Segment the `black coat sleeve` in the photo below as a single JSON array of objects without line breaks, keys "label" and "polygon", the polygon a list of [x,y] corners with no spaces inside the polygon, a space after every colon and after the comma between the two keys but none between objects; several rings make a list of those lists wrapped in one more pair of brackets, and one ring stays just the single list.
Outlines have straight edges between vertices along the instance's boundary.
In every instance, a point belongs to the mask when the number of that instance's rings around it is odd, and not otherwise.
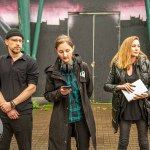
[{"label": "black coat sleeve", "polygon": [[60,101],[63,96],[60,92],[60,88],[56,89],[55,90],[55,86],[52,78],[51,77],[51,73],[49,72],[47,73],[46,74],[46,80],[45,91],[44,95],[45,99],[51,102],[55,102]]},{"label": "black coat sleeve", "polygon": [[117,86],[119,82],[118,81],[116,70],[116,67],[114,63],[111,67],[107,80],[104,85],[104,90],[107,92],[112,92],[112,93],[116,91],[117,90],[116,87]]},{"label": "black coat sleeve", "polygon": [[83,81],[87,84],[85,84],[86,88],[86,93],[89,99],[92,95],[93,89],[93,83],[91,71],[88,65],[86,64],[88,63],[82,62],[82,64],[80,64],[81,69],[80,70],[84,72],[85,72],[85,77],[84,78],[86,81],[87,82]]}]

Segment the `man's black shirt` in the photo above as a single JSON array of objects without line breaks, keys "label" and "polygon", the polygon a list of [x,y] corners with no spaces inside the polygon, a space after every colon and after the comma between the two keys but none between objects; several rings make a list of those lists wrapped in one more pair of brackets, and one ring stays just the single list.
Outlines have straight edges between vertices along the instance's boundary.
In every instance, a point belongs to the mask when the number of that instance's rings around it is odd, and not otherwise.
[{"label": "man's black shirt", "polygon": [[[39,73],[36,61],[30,57],[25,54],[23,54],[23,56],[14,62],[13,61],[11,57],[7,54],[0,57],[0,91],[2,92],[2,96],[3,94],[5,100],[9,102],[10,101],[17,97],[21,92],[27,88],[28,84],[33,84],[37,85]],[[21,103],[16,106],[16,110],[21,114],[30,113],[32,112],[32,107],[31,96],[30,98],[22,103]],[[1,115],[4,114],[1,110],[0,113]]]}]

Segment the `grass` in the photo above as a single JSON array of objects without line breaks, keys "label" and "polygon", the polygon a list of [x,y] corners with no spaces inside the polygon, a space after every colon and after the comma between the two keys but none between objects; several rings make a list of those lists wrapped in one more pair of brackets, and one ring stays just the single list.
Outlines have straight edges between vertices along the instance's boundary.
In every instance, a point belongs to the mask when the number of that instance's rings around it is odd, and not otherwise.
[{"label": "grass", "polygon": [[53,104],[51,103],[50,103],[43,105],[38,105],[40,104],[36,101],[31,102],[33,103],[33,109],[39,109],[47,111],[52,109],[53,108]]},{"label": "grass", "polygon": [[[96,104],[98,109],[102,109],[105,110],[107,108],[111,107],[111,101],[106,102],[105,100],[105,102],[101,101],[90,100],[91,104],[91,105],[96,106]],[[51,102],[47,103],[49,104],[39,105],[40,104],[36,101],[31,102],[33,103],[33,109],[38,109],[46,111],[52,110],[53,106],[53,103],[49,103]],[[102,106],[99,106],[100,105]]]}]

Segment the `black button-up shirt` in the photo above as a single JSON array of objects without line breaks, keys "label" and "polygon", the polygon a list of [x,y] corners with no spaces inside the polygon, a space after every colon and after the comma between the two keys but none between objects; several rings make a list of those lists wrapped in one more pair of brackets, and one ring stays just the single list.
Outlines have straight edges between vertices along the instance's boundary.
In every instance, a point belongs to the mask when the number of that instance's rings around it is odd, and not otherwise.
[{"label": "black button-up shirt", "polygon": [[[7,54],[0,57],[0,90],[6,101],[10,101],[17,97],[21,92],[27,88],[28,84],[33,84],[37,85],[39,73],[36,61],[30,57],[24,54],[23,55],[23,56],[14,62],[13,62],[11,57]],[[18,105],[17,104],[16,110],[20,113],[22,114],[27,113],[31,113],[32,111],[32,107],[31,96],[29,99]],[[4,114],[1,110],[0,113],[0,114]]]}]

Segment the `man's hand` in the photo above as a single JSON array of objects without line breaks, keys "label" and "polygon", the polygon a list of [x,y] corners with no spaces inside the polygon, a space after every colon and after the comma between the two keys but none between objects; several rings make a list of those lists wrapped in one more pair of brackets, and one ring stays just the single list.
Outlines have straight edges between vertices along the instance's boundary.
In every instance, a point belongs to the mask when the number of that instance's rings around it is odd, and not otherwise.
[{"label": "man's hand", "polygon": [[18,112],[16,109],[12,109],[11,111],[7,112],[7,116],[11,119],[18,119],[20,114]]},{"label": "man's hand", "polygon": [[2,111],[6,113],[10,111],[12,109],[11,106],[10,102],[4,102],[2,103],[1,103],[0,107]]}]

